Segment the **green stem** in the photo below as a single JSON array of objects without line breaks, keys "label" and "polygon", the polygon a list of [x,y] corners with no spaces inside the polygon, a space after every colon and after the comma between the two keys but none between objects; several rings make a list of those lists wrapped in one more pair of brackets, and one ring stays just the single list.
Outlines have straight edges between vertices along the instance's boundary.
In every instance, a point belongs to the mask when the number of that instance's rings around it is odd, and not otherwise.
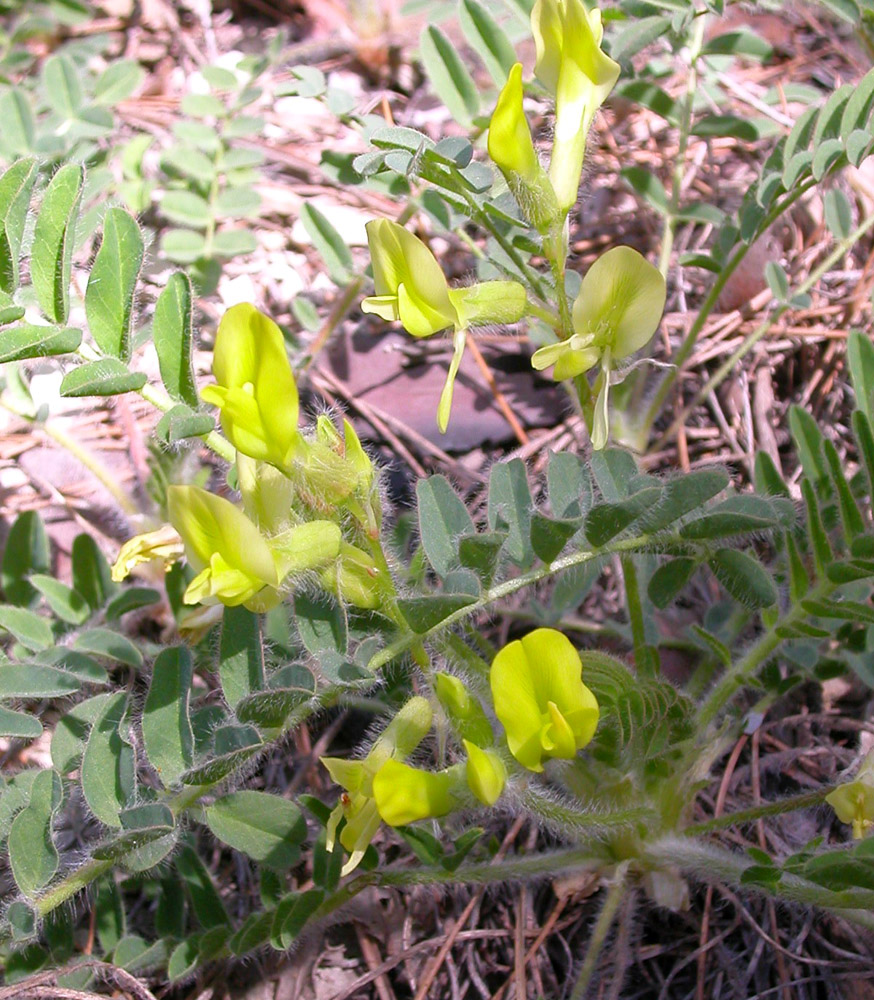
[{"label": "green stem", "polygon": [[[723,290],[733,274],[753,245],[754,240],[736,247],[729,261],[722,267],[683,341],[672,359],[674,367],[666,371],[653,397],[644,419],[644,428],[651,428],[663,408],[669,394],[685,362],[691,354],[703,329]],[[789,193],[762,220],[757,232],[762,233],[785,211],[817,183],[812,178]]]},{"label": "green stem", "polygon": [[607,555],[634,551],[648,545],[652,539],[647,533],[641,535],[622,539],[597,549],[574,553],[557,559],[548,565],[528,572],[490,588],[476,601],[459,609],[421,634],[407,632],[375,654],[368,663],[368,669],[374,673],[416,644],[424,642],[427,638],[465,619],[501,599],[570,567],[584,564]]},{"label": "green stem", "polygon": [[570,1000],[584,1000],[598,960],[619,907],[625,895],[627,884],[627,867],[621,864],[617,869],[614,879],[609,886],[605,900],[591,934],[582,966]]},{"label": "green stem", "polygon": [[108,859],[104,860],[92,859],[68,874],[42,896],[33,901],[33,906],[39,917],[43,918],[59,906],[66,902],[98,878],[113,868],[116,861]]},{"label": "green stem", "polygon": [[[747,680],[768,660],[782,640],[776,631],[810,617],[798,601],[791,606],[786,614],[778,619],[753,645],[744,656],[729,667],[716,684],[699,708],[696,719],[696,731],[701,733]],[[808,594],[804,595],[804,599],[820,600],[829,597],[835,586],[827,581],[820,581]]]},{"label": "green stem", "polygon": [[688,826],[681,832],[689,836],[697,836],[717,830],[748,823],[764,818],[819,805],[832,788],[826,787],[815,791],[789,797],[773,802],[737,811]]},{"label": "green stem", "polygon": [[580,836],[602,838],[611,833],[640,824],[651,827],[657,820],[657,813],[649,806],[636,806],[611,812],[587,813],[545,794],[535,786],[530,785],[519,794],[521,803],[526,810],[535,815],[547,825],[567,836]]},{"label": "green stem", "polygon": [[634,658],[636,666],[639,672],[643,667],[645,662],[644,649],[646,645],[646,637],[644,617],[637,573],[633,557],[625,556],[620,561],[624,581],[627,607],[629,614],[632,636]]},{"label": "green stem", "polygon": [[874,929],[874,915],[870,911],[874,906],[874,890],[854,889],[835,891],[788,872],[782,872],[779,882],[771,888],[741,882],[744,872],[757,864],[749,858],[698,842],[691,838],[667,838],[662,841],[646,846],[643,861],[653,867],[675,866],[709,883],[724,882],[747,891],[751,889],[781,899],[819,907],[838,913],[845,918],[868,929]]},{"label": "green stem", "polygon": [[[231,443],[216,431],[211,431],[200,438],[208,448],[231,465],[236,461],[236,451]],[[160,390],[147,383],[138,391],[142,398],[154,406],[162,412],[167,412],[177,404],[168,396]]]},{"label": "green stem", "polygon": [[692,34],[689,45],[689,69],[686,80],[686,86],[679,129],[678,149],[674,162],[670,199],[664,222],[662,243],[658,267],[663,277],[667,278],[674,241],[677,218],[680,203],[686,164],[686,156],[691,128],[694,100],[697,87],[697,63],[703,45],[706,16],[702,13],[695,18]]}]

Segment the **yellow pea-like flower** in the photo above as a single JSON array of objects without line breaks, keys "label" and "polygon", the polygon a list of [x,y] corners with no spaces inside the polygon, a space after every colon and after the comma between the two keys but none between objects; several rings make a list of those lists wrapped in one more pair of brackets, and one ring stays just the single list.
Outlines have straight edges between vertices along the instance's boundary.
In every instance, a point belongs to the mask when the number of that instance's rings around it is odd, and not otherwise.
[{"label": "yellow pea-like flower", "polygon": [[555,629],[543,628],[532,632],[523,638],[510,643],[497,654],[491,666],[490,681],[496,715],[504,727],[510,752],[521,765],[535,772],[543,771],[543,760],[550,758],[572,759],[593,738],[599,719],[599,708],[595,697],[583,682],[580,656],[567,638]]}]

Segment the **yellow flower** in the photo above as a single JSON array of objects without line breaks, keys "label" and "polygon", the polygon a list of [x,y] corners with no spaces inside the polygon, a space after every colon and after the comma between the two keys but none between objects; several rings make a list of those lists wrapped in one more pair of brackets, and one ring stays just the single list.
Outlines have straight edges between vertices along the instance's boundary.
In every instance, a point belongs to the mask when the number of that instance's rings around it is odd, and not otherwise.
[{"label": "yellow flower", "polygon": [[867,756],[854,780],[838,786],[825,797],[825,801],[832,807],[841,822],[852,824],[854,839],[861,839],[874,824],[874,751]]},{"label": "yellow flower", "polygon": [[600,364],[601,373],[597,387],[592,442],[596,449],[604,448],[607,437],[608,397],[612,371],[616,362],[626,359],[646,344],[656,331],[665,306],[666,286],[662,274],[631,247],[620,246],[609,250],[595,261],[586,274],[573,307],[573,334],[567,339],[538,349],[531,358],[532,366],[539,371],[554,365],[553,377],[558,381],[575,377]]},{"label": "yellow flower", "polygon": [[437,772],[431,772],[416,768],[395,759],[389,759],[379,770],[373,778],[373,795],[380,817],[390,826],[406,825],[419,820],[444,816],[458,805],[457,790],[459,786],[460,769],[456,767]]},{"label": "yellow flower", "polygon": [[291,470],[293,456],[301,440],[298,428],[298,395],[281,331],[273,321],[249,304],[238,304],[226,312],[219,326],[214,350],[213,369],[217,384],[204,387],[201,397],[220,408],[222,428],[236,449],[253,458],[270,463],[285,471]]},{"label": "yellow flower", "polygon": [[170,521],[183,540],[188,561],[198,574],[185,591],[184,600],[187,604],[219,602],[231,606],[243,604],[251,610],[264,610],[264,602],[273,600],[279,581],[278,570],[270,547],[255,525],[231,502],[194,486],[171,486],[168,491],[168,513]]},{"label": "yellow flower", "polygon": [[483,749],[468,740],[462,740],[468,755],[465,774],[468,786],[476,798],[485,805],[492,807],[502,793],[506,783],[507,773],[504,763],[496,752]]},{"label": "yellow flower", "polygon": [[542,760],[549,758],[571,759],[593,738],[599,719],[599,709],[595,697],[582,681],[582,664],[578,653],[563,633],[543,627],[530,633],[522,639],[510,643],[499,652],[492,663],[490,679],[496,714],[506,732],[509,749],[518,762],[531,771],[543,771]]},{"label": "yellow flower", "polygon": [[347,874],[359,864],[379,826],[381,820],[374,793],[374,778],[390,760],[402,761],[412,753],[430,730],[432,719],[432,711],[427,699],[416,696],[405,704],[378,738],[365,758],[357,761],[326,757],[321,758],[321,762],[328,770],[333,780],[344,788],[340,801],[332,813],[327,826],[327,845],[329,852],[334,850],[339,825],[342,820],[346,821],[339,837],[340,843],[351,854],[341,873]]},{"label": "yellow flower", "polygon": [[450,290],[438,262],[424,243],[397,223],[381,218],[367,223],[367,230],[376,294],[363,299],[362,310],[388,321],[399,321],[412,336],[419,338],[427,337],[449,328],[453,328],[453,355],[438,407],[437,421],[440,431],[445,433],[450,414],[454,383],[465,347],[468,328],[473,325],[515,323],[525,315],[528,300],[524,287],[517,282],[503,281],[486,282]]},{"label": "yellow flower", "polygon": [[576,201],[588,132],[595,114],[614,86],[621,68],[600,49],[603,33],[600,10],[588,11],[581,0],[537,0],[532,10],[531,21],[536,49],[535,74],[555,97],[555,133],[549,169],[549,177],[562,212],[566,213]]}]

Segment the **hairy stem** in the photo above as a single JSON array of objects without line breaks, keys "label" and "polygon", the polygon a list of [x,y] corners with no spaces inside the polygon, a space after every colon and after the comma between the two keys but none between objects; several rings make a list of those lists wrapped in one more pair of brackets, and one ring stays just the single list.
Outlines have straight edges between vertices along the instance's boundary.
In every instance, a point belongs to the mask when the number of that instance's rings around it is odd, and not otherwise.
[{"label": "hairy stem", "polygon": [[824,788],[738,811],[688,826],[682,832],[689,836],[698,836],[716,830],[753,822],[766,817],[778,815],[819,805],[830,791],[830,786]]},{"label": "hairy stem", "polygon": [[584,1000],[601,952],[627,888],[627,871],[625,865],[620,865],[613,880],[609,885],[604,903],[591,934],[582,966],[570,1000]]}]

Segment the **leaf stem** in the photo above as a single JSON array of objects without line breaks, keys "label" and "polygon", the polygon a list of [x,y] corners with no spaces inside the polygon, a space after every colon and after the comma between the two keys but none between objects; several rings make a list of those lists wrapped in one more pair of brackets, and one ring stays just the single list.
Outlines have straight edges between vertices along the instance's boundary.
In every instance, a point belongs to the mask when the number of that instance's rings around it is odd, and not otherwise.
[{"label": "leaf stem", "polygon": [[830,791],[830,786],[824,788],[738,811],[688,826],[682,832],[688,836],[699,836],[713,831],[751,822],[764,818],[819,805]]},{"label": "leaf stem", "polygon": [[582,966],[570,1000],[584,1000],[599,957],[627,888],[627,863],[622,863],[617,869],[613,880],[609,885],[606,897],[591,934]]}]

